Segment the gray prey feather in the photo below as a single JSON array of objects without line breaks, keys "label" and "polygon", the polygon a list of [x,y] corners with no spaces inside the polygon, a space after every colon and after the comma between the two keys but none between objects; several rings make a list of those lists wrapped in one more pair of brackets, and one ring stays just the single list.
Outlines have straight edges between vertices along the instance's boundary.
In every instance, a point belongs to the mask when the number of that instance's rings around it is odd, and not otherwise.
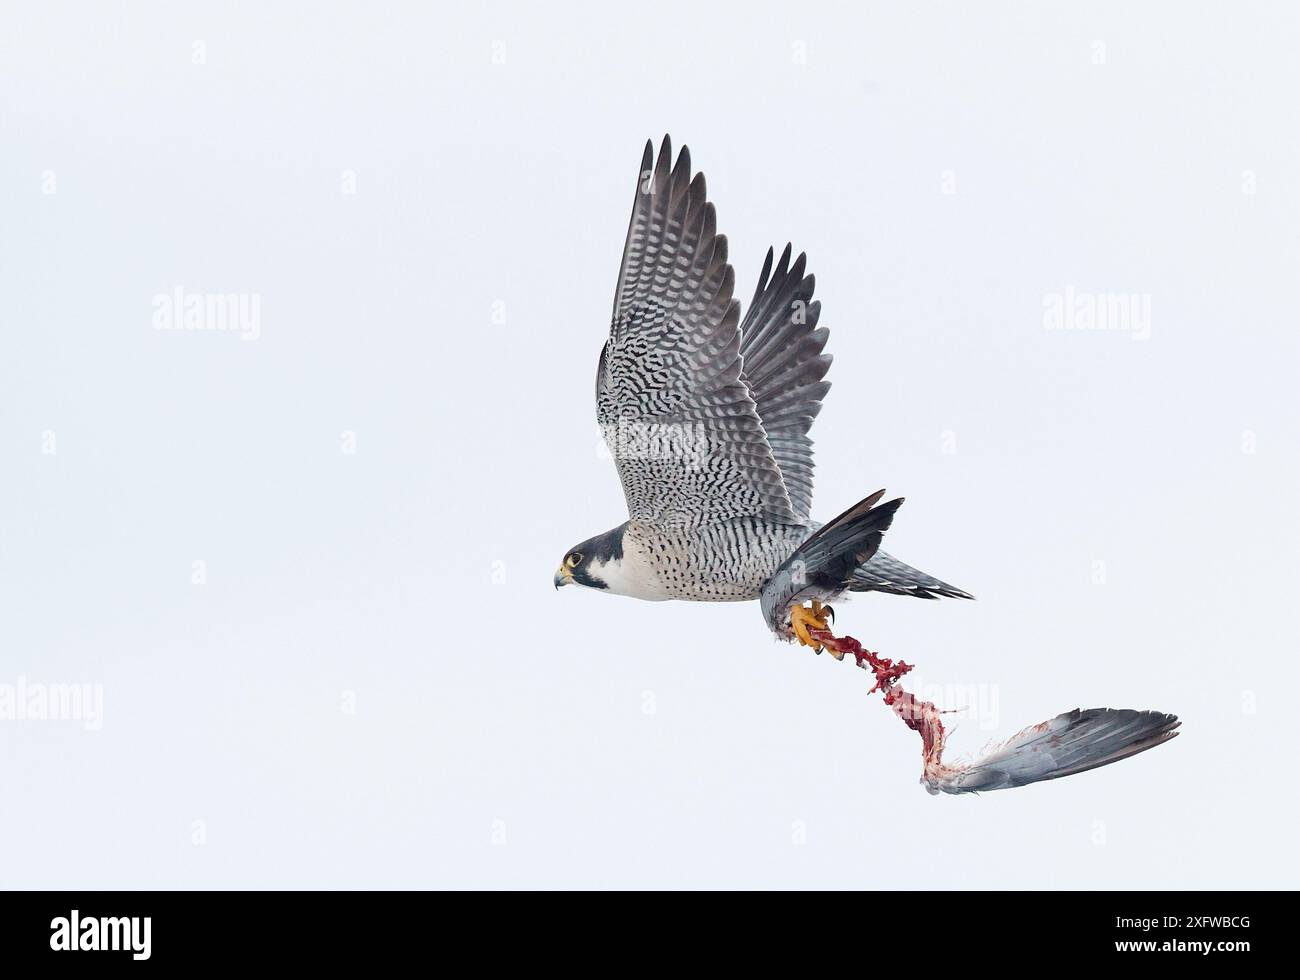
[{"label": "gray prey feather", "polygon": [[1017,787],[1040,781],[1064,777],[1116,762],[1145,751],[1175,737],[1180,723],[1176,716],[1151,710],[1094,708],[1076,709],[1024,730],[971,763],[942,766],[935,773],[927,772],[924,778],[929,792],[955,794]]}]

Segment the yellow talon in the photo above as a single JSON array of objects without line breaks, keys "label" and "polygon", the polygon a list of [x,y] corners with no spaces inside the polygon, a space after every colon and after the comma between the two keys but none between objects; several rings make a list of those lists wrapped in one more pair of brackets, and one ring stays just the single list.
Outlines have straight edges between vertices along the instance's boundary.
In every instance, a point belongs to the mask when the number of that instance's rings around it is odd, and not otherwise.
[{"label": "yellow talon", "polygon": [[[824,630],[828,629],[826,618],[829,608],[816,600],[812,600],[811,607],[800,605],[791,607],[790,618],[792,631],[800,644],[814,648],[817,653],[822,652],[823,646],[811,637],[809,629]],[[832,655],[839,659],[844,655],[832,650]]]}]

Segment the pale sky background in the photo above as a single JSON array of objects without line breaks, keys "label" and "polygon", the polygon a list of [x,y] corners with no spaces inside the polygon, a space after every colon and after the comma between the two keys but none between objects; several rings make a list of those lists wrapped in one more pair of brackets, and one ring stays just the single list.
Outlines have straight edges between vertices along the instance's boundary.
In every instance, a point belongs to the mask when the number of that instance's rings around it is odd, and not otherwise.
[{"label": "pale sky background", "polygon": [[[1296,784],[1284,769],[1295,746],[1300,206],[1300,16],[1292,4],[959,4],[531,5],[131,4],[127,9],[5,1],[0,40],[0,685],[99,684],[103,721],[0,719],[0,887],[1295,887]],[[642,143],[669,131],[706,174],[746,302],[769,244],[807,249],[831,339],[833,388],[818,424],[817,515],[825,520],[880,486],[908,497],[886,541],[890,552],[978,595],[977,603],[866,596],[840,608],[839,626],[886,654],[918,663],[922,690],[975,705],[951,741],[956,755],[1075,706],[1156,707],[1184,718],[1183,736],[1132,761],[1060,781],[977,797],[931,798],[919,785],[919,741],[866,692],[867,675],[770,640],[756,605],[649,604],[550,585],[565,549],[626,519],[620,486],[598,446],[592,394]],[[175,291],[255,294],[260,336],[154,329],[154,296]],[[1149,300],[1151,332],[1047,330],[1043,304],[1066,290]]]}]

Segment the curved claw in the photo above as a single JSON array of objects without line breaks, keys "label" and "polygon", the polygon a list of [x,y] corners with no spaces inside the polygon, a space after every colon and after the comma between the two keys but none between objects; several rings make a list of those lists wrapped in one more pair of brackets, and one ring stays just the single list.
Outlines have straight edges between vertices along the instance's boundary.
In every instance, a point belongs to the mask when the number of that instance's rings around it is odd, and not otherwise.
[{"label": "curved claw", "polygon": [[[809,608],[799,604],[790,608],[791,630],[800,644],[814,648],[816,653],[821,653],[824,645],[810,635],[812,630],[824,631],[828,629],[826,618],[828,613],[833,617],[833,610],[814,599]],[[832,655],[838,659],[843,655],[832,649]]]}]

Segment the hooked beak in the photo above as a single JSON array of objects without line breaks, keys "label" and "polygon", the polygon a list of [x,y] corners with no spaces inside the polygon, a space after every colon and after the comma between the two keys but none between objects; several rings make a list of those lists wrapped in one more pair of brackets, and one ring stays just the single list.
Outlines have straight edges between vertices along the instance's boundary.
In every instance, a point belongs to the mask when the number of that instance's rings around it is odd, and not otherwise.
[{"label": "hooked beak", "polygon": [[569,584],[572,580],[571,572],[565,567],[561,566],[554,576],[553,581],[556,591],[562,586]]}]

